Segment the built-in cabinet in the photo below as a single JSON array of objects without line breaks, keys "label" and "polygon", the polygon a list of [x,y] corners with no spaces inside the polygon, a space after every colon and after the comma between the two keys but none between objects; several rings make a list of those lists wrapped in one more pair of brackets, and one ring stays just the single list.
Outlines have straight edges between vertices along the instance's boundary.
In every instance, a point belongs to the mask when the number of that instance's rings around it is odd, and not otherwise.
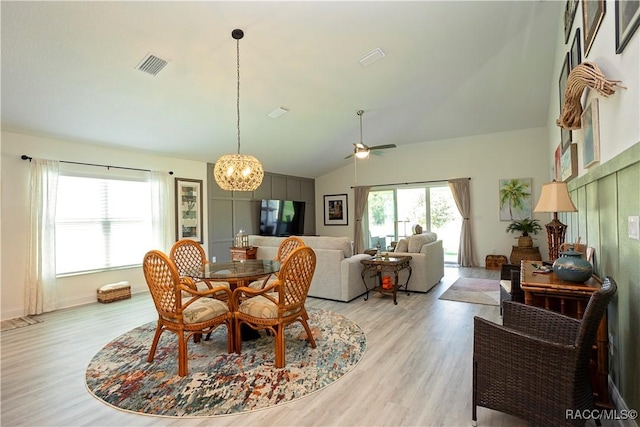
[{"label": "built-in cabinet", "polygon": [[216,183],[213,177],[214,164],[207,164],[207,169],[208,237],[207,241],[209,256],[214,257],[220,262],[230,260],[230,247],[234,246],[235,237],[239,230],[243,229],[247,234],[258,234],[260,222],[260,208],[262,199],[271,199],[301,201],[306,201],[304,234],[313,236],[316,232],[315,222],[315,180],[307,178],[283,175],[266,172],[261,186],[253,192],[235,192],[222,190]]}]

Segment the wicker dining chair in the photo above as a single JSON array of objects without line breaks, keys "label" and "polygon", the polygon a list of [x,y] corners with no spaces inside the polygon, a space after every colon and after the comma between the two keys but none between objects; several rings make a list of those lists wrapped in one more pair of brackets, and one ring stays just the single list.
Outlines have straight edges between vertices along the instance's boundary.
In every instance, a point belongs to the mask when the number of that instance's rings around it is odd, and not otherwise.
[{"label": "wicker dining chair", "polygon": [[[291,253],[292,252],[299,247],[306,246],[303,240],[296,236],[291,236],[284,239],[280,244],[277,251],[276,260],[282,264]],[[261,280],[254,281],[249,284],[249,287],[255,289],[262,289],[272,283],[277,279],[277,273],[272,274]]]},{"label": "wicker dining chair", "polygon": [[566,416],[566,411],[589,411],[596,408],[589,373],[591,354],[598,327],[610,301],[616,292],[617,286],[612,277],[607,277],[601,288],[592,295],[581,319],[575,319],[555,312],[532,306],[510,302],[505,302],[502,326],[478,317],[474,318],[472,417],[474,426],[477,420],[477,407],[481,406],[519,417],[536,425],[555,426],[583,426],[586,419],[572,419]]},{"label": "wicker dining chair", "polygon": [[[227,294],[227,301],[231,298],[231,291],[223,285],[206,291],[199,291],[183,283],[191,279],[181,279],[175,265],[167,255],[157,250],[148,251],[143,260],[143,272],[158,314],[157,326],[148,358],[148,363],[153,361],[158,342],[162,333],[166,330],[178,335],[178,374],[185,377],[188,372],[188,362],[187,345],[190,337],[194,335],[194,341],[198,342],[203,334],[209,334],[218,327],[224,324],[227,328],[227,349],[229,353],[233,352],[233,328],[232,315],[228,303],[210,296],[221,292]],[[185,293],[191,296],[184,298]]]},{"label": "wicker dining chair", "polygon": [[[169,257],[174,262],[181,277],[190,277],[194,280],[186,280],[184,284],[198,290],[208,290],[214,287],[208,280],[199,280],[193,279],[195,273],[204,271],[205,267],[208,262],[205,251],[199,243],[189,239],[182,239],[174,243],[170,250]],[[216,282],[216,286],[223,286],[230,289],[229,282]],[[224,299],[226,294],[222,292],[215,295],[215,297]]]},{"label": "wicker dining chair", "polygon": [[512,301],[524,303],[524,293],[520,286],[520,265],[512,264],[504,264],[501,266],[500,287],[500,316],[503,312],[503,305],[504,301]]},{"label": "wicker dining chair", "polygon": [[275,337],[275,368],[281,368],[285,367],[285,327],[295,322],[299,321],[305,329],[308,341],[312,348],[317,347],[308,323],[309,317],[305,308],[305,303],[307,295],[316,266],[316,255],[312,248],[304,246],[296,249],[287,257],[282,266],[275,282],[262,289],[258,290],[247,287],[240,287],[235,289],[232,295],[232,309],[234,313],[235,351],[240,355],[242,347],[241,325],[246,325],[255,330],[265,330]]}]

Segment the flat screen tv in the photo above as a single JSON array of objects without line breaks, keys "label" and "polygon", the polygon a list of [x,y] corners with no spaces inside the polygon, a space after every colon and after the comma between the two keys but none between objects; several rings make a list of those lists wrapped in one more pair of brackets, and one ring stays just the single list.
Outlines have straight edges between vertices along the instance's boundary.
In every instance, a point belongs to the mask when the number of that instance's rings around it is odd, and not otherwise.
[{"label": "flat screen tv", "polygon": [[281,236],[302,235],[304,231],[305,202],[300,201],[278,200],[268,200],[264,199],[261,201],[260,224],[260,235],[271,236]]}]

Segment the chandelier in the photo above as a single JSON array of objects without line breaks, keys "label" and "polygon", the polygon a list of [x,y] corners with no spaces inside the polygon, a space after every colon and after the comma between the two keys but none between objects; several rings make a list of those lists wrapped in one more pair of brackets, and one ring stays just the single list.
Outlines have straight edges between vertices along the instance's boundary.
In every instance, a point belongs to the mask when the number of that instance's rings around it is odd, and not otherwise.
[{"label": "chandelier", "polygon": [[250,155],[246,155],[240,154],[240,83],[239,40],[243,38],[244,34],[241,29],[234,29],[231,36],[237,41],[237,154],[230,154],[224,155],[217,160],[214,167],[214,179],[221,189],[229,191],[254,191],[261,185],[264,175],[263,168],[258,159]]}]

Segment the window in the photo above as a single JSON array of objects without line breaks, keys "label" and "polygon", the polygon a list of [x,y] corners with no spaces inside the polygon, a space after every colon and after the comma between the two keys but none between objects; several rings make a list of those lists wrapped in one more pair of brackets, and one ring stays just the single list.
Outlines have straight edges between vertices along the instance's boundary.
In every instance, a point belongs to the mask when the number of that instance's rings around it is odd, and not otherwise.
[{"label": "window", "polygon": [[457,255],[459,244],[459,236],[462,220],[448,185],[434,185],[426,187],[402,188],[371,190],[368,197],[367,214],[367,224],[369,239],[366,243],[370,248],[375,248],[379,243],[382,250],[390,247],[391,243],[412,234],[412,226],[419,223],[425,232],[430,231],[438,234],[438,238],[443,241],[446,262],[457,262]]},{"label": "window", "polygon": [[59,179],[56,210],[56,274],[60,275],[140,265],[152,238],[150,182],[137,179],[126,179],[100,178],[84,176],[61,175]]}]

